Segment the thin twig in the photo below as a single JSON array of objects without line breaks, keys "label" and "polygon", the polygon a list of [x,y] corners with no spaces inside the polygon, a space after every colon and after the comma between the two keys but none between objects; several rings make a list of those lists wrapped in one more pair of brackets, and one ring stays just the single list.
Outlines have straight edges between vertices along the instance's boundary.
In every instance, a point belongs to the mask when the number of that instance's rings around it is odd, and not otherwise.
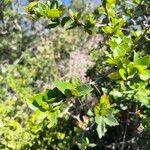
[{"label": "thin twig", "polygon": [[95,84],[93,85],[96,90],[97,90],[100,95],[102,94],[96,85]]}]

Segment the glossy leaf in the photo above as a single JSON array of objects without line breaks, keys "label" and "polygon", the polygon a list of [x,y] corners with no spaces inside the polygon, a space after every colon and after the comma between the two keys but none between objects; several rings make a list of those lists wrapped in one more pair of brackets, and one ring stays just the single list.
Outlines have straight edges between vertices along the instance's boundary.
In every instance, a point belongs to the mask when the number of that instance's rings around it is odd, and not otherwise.
[{"label": "glossy leaf", "polygon": [[51,3],[50,8],[53,9],[53,8],[57,9],[59,4],[58,5],[58,1],[57,0],[53,0]]},{"label": "glossy leaf", "polygon": [[121,76],[123,80],[126,80],[127,76],[126,78],[126,73],[125,69],[121,68],[122,69],[119,69],[120,76]]},{"label": "glossy leaf", "polygon": [[63,19],[62,17],[61,25],[67,29],[70,29],[76,26],[75,23],[75,21],[70,17],[64,17]]},{"label": "glossy leaf", "polygon": [[45,28],[50,29],[56,28],[59,24],[59,22],[54,22],[50,24],[45,27]]}]

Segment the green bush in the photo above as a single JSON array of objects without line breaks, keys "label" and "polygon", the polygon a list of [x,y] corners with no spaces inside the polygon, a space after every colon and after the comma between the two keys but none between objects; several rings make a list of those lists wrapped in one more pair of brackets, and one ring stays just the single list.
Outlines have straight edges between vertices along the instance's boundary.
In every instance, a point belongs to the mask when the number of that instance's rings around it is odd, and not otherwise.
[{"label": "green bush", "polygon": [[[101,5],[92,12],[87,12],[86,16],[82,17],[83,16],[82,12],[72,11],[71,9],[64,11],[65,9],[56,1],[46,3],[38,2],[32,2],[24,8],[33,20],[37,20],[41,18],[49,19],[51,23],[47,26],[51,29],[60,25],[68,30],[77,27],[79,27],[86,32],[90,34],[103,34],[103,40],[99,42],[99,47],[91,52],[97,64],[98,65],[93,67],[92,72],[97,74],[92,75],[89,69],[89,74],[93,77],[98,76],[93,82],[83,83],[77,78],[73,77],[70,81],[54,81],[54,89],[49,89],[42,93],[34,96],[29,100],[30,106],[40,115],[38,116],[44,115],[43,120],[48,120],[48,127],[55,128],[59,125],[59,119],[63,119],[67,114],[69,118],[76,120],[78,127],[82,128],[82,131],[78,131],[75,124],[74,125],[75,138],[77,138],[75,141],[76,146],[80,149],[87,149],[92,141],[92,146],[96,146],[102,149],[108,148],[121,149],[137,149],[139,146],[137,142],[139,133],[144,129],[149,129],[149,107],[150,103],[149,90],[149,84],[150,72],[149,67],[150,63],[150,55],[147,54],[147,48],[143,45],[147,45],[149,40],[148,35],[150,28],[148,22],[148,14],[146,10],[150,9],[147,1],[128,1],[104,0]],[[96,131],[94,139],[87,133],[93,133],[93,130]],[[78,144],[78,134],[81,134],[82,139]],[[87,103],[90,96],[94,104]],[[108,143],[105,145],[101,144],[102,140]],[[98,52],[98,48],[102,48],[105,50]],[[100,71],[95,70],[99,64]],[[141,16],[145,14],[145,19]],[[99,137],[100,141],[96,142]]]},{"label": "green bush", "polygon": [[[2,50],[0,58],[1,63],[0,82],[0,96],[1,100],[0,107],[0,148],[3,149],[66,149],[139,149],[148,149],[149,145],[150,103],[150,93],[149,89],[150,77],[150,57],[148,49],[149,43],[149,34],[150,30],[149,23],[149,1],[143,1],[133,0],[131,1],[103,0],[99,7],[93,9],[93,12],[85,8],[83,12],[70,9],[65,9],[62,4],[55,1],[49,1],[45,2],[35,1],[28,4],[25,8],[29,18],[41,25],[40,20],[43,26],[50,30],[45,36],[40,29],[35,26],[30,30],[23,27],[21,22],[16,24],[10,25],[14,17],[19,21],[22,21],[21,16],[10,9],[9,4],[2,5],[4,11],[0,26],[3,30],[6,25],[9,30],[8,34],[0,36],[1,40],[0,49]],[[67,77],[69,57],[70,53],[75,50],[88,52],[92,60],[93,64],[87,71],[87,76],[90,80],[85,81],[73,76],[69,79]],[[92,37],[98,37],[99,43],[95,46],[86,41]],[[9,49],[13,52],[8,54],[3,53]],[[36,113],[31,112],[30,107]],[[31,32],[28,36],[27,30]],[[22,30],[18,30],[21,26]]]}]

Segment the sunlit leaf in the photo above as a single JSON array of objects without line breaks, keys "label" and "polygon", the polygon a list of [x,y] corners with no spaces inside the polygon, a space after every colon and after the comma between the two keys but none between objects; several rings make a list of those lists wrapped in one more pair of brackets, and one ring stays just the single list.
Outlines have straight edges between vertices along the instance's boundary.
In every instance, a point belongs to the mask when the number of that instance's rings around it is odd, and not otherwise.
[{"label": "sunlit leaf", "polygon": [[123,80],[126,80],[126,73],[125,69],[121,68],[122,69],[119,69],[120,76],[121,76]]},{"label": "sunlit leaf", "polygon": [[97,115],[95,117],[95,121],[97,125],[97,128],[96,128],[98,135],[101,140],[102,136],[104,136],[107,130],[106,127],[105,122],[105,118],[101,116]]},{"label": "sunlit leaf", "polygon": [[107,112],[110,107],[110,104],[109,99],[107,95],[102,95],[100,99],[96,105],[94,106],[93,110],[95,114],[96,116],[96,114],[100,114],[102,116],[106,116]]},{"label": "sunlit leaf", "polygon": [[47,17],[50,18],[59,18],[61,16],[62,12],[63,11],[58,9],[52,8],[54,9],[47,9],[46,12],[45,12]]},{"label": "sunlit leaf", "polygon": [[47,116],[49,120],[49,123],[47,127],[50,128],[57,124],[57,118],[58,116],[57,112],[50,112],[50,114],[49,112]]},{"label": "sunlit leaf", "polygon": [[105,123],[109,126],[114,126],[119,125],[118,121],[116,119],[113,114],[113,110],[111,109],[109,109],[107,113],[107,115],[105,119]]},{"label": "sunlit leaf", "polygon": [[25,5],[24,10],[29,13],[31,12],[29,11],[33,11],[31,10],[39,3],[37,2],[30,2],[26,7]]}]

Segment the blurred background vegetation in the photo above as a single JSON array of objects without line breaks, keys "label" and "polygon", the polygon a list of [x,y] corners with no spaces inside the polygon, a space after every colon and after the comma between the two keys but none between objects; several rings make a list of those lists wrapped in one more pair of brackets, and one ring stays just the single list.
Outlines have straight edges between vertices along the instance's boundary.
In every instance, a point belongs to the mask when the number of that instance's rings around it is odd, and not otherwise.
[{"label": "blurred background vegetation", "polygon": [[[54,148],[58,147],[61,148],[65,146],[69,147],[72,138],[68,136],[61,142],[64,137],[64,131],[57,132],[56,131],[51,131],[44,126],[31,111],[27,105],[27,100],[35,93],[41,91],[51,86],[52,81],[62,78],[67,78],[76,73],[73,69],[75,65],[73,59],[78,60],[75,56],[88,59],[87,57],[88,49],[95,44],[92,40],[90,44],[86,44],[87,40],[90,41],[90,37],[86,34],[76,29],[67,32],[61,28],[54,30],[45,29],[43,25],[43,21],[41,20],[35,23],[31,21],[23,12],[23,7],[28,1],[15,0],[11,2],[10,0],[2,0],[0,3],[0,149],[3,150],[11,149],[15,150],[26,149],[37,149],[41,150]],[[82,78],[84,78],[84,73],[80,65],[78,75],[82,74]],[[83,6],[74,2],[69,5],[69,7]],[[50,143],[54,143],[52,147],[50,147]],[[54,137],[59,140],[53,141]]]}]

